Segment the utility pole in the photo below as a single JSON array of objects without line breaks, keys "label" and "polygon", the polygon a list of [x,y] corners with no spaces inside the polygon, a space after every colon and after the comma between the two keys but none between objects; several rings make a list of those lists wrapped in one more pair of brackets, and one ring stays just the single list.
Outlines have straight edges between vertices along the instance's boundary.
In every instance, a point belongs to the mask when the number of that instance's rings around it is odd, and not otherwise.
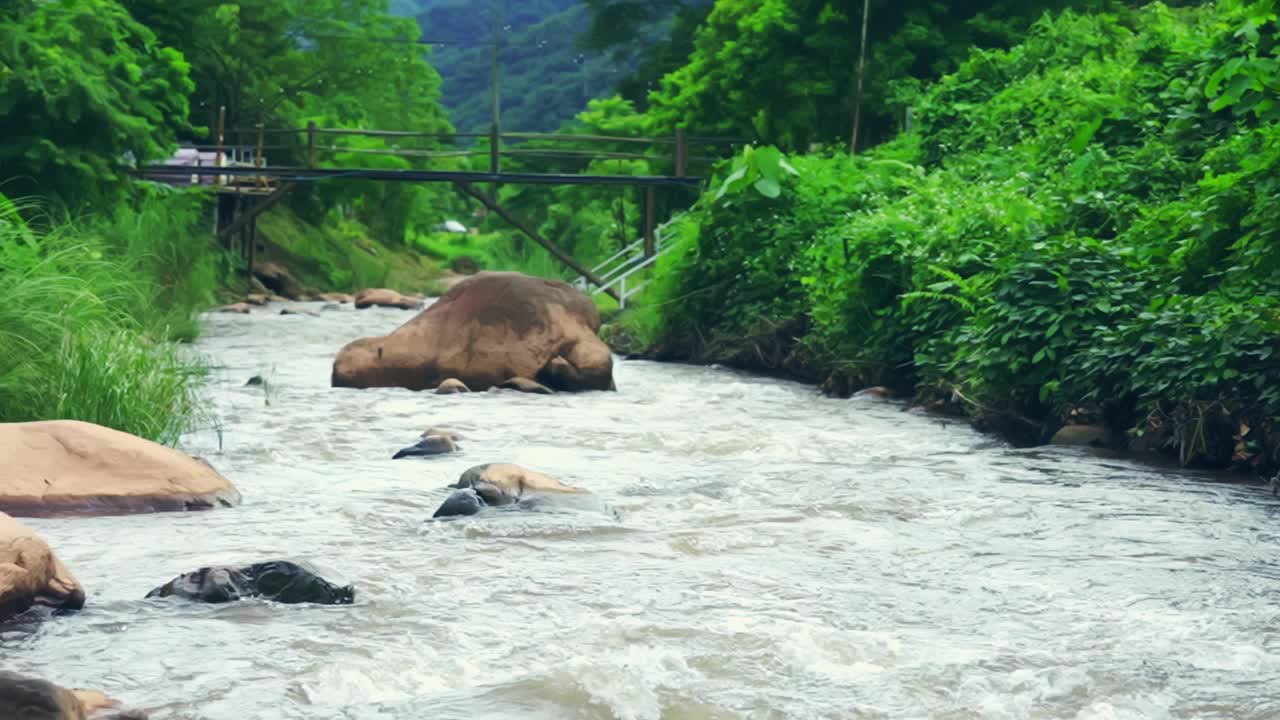
[{"label": "utility pole", "polygon": [[853,120],[850,147],[850,155],[857,154],[864,89],[865,63],[868,29],[869,8],[870,0],[864,0],[861,28],[861,40],[856,73],[856,85]]}]

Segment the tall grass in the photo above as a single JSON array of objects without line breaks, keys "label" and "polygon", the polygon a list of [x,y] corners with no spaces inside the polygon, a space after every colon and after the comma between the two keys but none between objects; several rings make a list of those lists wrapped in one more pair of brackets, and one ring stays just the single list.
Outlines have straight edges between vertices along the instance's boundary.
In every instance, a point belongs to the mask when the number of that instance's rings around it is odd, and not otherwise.
[{"label": "tall grass", "polygon": [[173,339],[189,339],[197,333],[196,311],[212,302],[221,259],[211,242],[197,230],[201,204],[197,197],[155,197],[108,216],[68,219],[43,216],[31,204],[0,202],[0,423],[66,418],[93,422],[172,445],[201,417],[198,390],[202,366],[173,344]]}]

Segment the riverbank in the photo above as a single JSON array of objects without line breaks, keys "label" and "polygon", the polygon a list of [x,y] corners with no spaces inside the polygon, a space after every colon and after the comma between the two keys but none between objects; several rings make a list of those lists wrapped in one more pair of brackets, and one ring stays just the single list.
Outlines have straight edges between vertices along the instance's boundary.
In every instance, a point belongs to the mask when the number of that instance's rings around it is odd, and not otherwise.
[{"label": "riverbank", "polygon": [[[839,397],[870,386],[886,386],[928,408],[962,415],[1025,446],[1048,442],[1063,426],[1100,426],[1103,444],[1164,452],[1187,466],[1241,469],[1269,476],[1280,466],[1280,134],[1266,80],[1252,81],[1246,57],[1276,57],[1276,24],[1227,5],[1174,9],[1156,5],[1121,16],[1067,14],[1039,21],[1023,44],[1008,51],[979,53],[920,97],[912,130],[860,157],[825,152],[781,159],[757,152],[740,159],[731,175],[674,225],[677,247],[661,260],[644,304],[618,319],[613,342],[652,357],[732,366],[804,379]],[[1236,31],[1255,26],[1261,36]]]}]

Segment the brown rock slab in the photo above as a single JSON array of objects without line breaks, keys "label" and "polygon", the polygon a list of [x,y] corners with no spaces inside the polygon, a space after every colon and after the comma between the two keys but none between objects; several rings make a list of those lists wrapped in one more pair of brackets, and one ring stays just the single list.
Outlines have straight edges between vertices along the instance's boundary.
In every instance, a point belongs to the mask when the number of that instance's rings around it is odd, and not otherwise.
[{"label": "brown rock slab", "polygon": [[394,290],[380,288],[362,290],[354,296],[354,304],[357,309],[366,309],[372,307],[383,307],[403,309],[416,309],[421,307],[422,301],[415,297],[404,295]]},{"label": "brown rock slab", "polygon": [[247,303],[242,302],[224,306],[219,308],[214,312],[233,314],[249,314],[251,311],[251,306]]},{"label": "brown rock slab", "polygon": [[354,302],[354,296],[346,293],[321,293],[318,297],[323,301],[332,303],[345,304]]},{"label": "brown rock slab", "polygon": [[897,394],[889,388],[881,386],[874,386],[866,388],[854,393],[853,397],[862,397],[886,400],[893,399]]},{"label": "brown rock slab", "polygon": [[78,609],[84,606],[85,592],[77,580],[55,555],[49,545],[32,530],[6,514],[0,512],[0,623],[36,604],[55,608]]},{"label": "brown rock slab", "polygon": [[597,336],[601,324],[594,302],[568,284],[514,273],[481,273],[461,281],[435,303],[389,335],[358,340],[344,347],[335,358],[331,381],[335,387],[402,387],[414,390],[435,388],[448,379],[457,379],[473,390],[484,391],[516,377],[532,379],[559,391],[614,390],[611,351]]},{"label": "brown rock slab", "polygon": [[0,424],[0,457],[5,458],[5,468],[0,474],[0,511],[19,516],[107,515],[207,509],[237,505],[241,498],[234,485],[205,462],[168,447],[132,435],[93,424],[75,421],[50,421],[44,422]]}]

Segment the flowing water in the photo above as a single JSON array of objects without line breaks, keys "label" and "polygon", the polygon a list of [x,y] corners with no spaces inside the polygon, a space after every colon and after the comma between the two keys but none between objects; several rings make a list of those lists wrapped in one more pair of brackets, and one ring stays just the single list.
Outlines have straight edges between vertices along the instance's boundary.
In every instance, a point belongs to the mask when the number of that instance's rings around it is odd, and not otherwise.
[{"label": "flowing water", "polygon": [[[446,396],[397,390],[356,391],[329,388],[331,356],[345,341],[389,330],[412,315],[398,310],[326,310],[317,316],[211,316],[198,348],[216,367],[210,389],[221,428],[188,436],[185,445],[235,481],[245,497],[242,507],[190,514],[32,521],[90,590],[85,612],[0,638],[0,667],[106,691],[158,719],[427,718],[1280,718],[1280,559],[1276,552],[1278,506],[1267,492],[1067,450],[1018,451],[970,430],[875,401],[824,399],[810,387],[710,368],[619,362],[617,392],[547,397],[501,392]],[[149,590],[188,569],[285,557],[312,561],[328,576],[357,585],[357,604],[346,607],[283,606],[254,601],[216,607],[140,600]],[[495,461],[518,463],[595,491],[617,513],[546,509],[436,522],[429,517],[461,470]],[[466,435],[462,454],[429,460],[388,459],[433,424],[453,427]],[[255,373],[268,377],[268,390],[243,385]]]}]

